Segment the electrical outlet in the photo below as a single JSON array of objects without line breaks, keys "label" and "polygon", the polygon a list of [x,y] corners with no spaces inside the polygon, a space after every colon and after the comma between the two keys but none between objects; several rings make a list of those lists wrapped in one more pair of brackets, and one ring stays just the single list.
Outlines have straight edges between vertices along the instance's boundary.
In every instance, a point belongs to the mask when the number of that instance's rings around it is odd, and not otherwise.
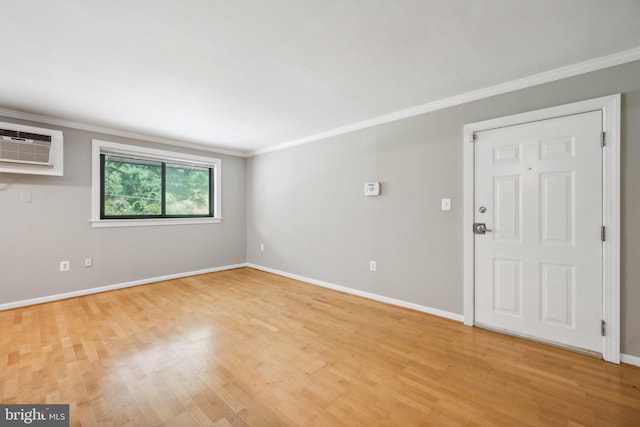
[{"label": "electrical outlet", "polygon": [[377,265],[376,261],[372,260],[370,262],[370,271],[376,271],[377,269]]},{"label": "electrical outlet", "polygon": [[84,260],[84,267],[92,267],[92,258],[88,257],[87,256]]},{"label": "electrical outlet", "polygon": [[260,246],[260,251],[264,251],[265,248],[264,243],[261,243]]},{"label": "electrical outlet", "polygon": [[70,262],[68,261],[62,261],[61,263],[60,261],[59,267],[60,271],[69,271],[70,269]]}]

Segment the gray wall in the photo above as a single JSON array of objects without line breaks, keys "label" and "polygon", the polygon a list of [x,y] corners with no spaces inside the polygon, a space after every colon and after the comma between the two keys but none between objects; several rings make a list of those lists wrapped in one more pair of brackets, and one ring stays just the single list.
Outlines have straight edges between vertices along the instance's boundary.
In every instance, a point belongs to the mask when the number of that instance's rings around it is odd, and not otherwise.
[{"label": "gray wall", "polygon": [[[622,353],[640,356],[640,316],[634,314],[634,305],[640,304],[640,226],[636,221],[640,212],[640,61],[450,108],[251,158],[247,162],[247,262],[315,279],[460,314],[463,310],[462,223],[462,130],[463,124],[623,92],[622,137]],[[363,197],[363,184],[368,181],[381,181],[382,197],[367,198]],[[440,211],[440,198],[452,197],[452,212]],[[369,272],[369,260],[376,260],[378,272]],[[265,243],[265,252],[260,251],[260,243]]]},{"label": "gray wall", "polygon": [[[467,123],[620,92],[623,96],[622,141],[622,352],[640,357],[640,316],[634,315],[634,304],[640,303],[640,226],[635,220],[640,213],[640,61],[399,121],[252,158],[213,154],[222,160],[222,202],[224,221],[220,224],[148,227],[92,228],[89,222],[91,214],[91,142],[93,138],[206,155],[211,153],[42,124],[4,118],[0,120],[63,130],[65,139],[65,177],[45,177],[0,173],[0,304],[39,297],[249,261],[256,264],[455,313],[462,314],[462,126]],[[362,186],[365,181],[381,181],[382,197],[364,198]],[[449,213],[440,211],[440,198],[452,197],[453,209]],[[20,203],[19,198],[22,191],[32,192],[33,203]],[[58,272],[58,262],[71,260],[71,272]],[[94,257],[94,266],[86,270],[82,265],[85,256]],[[378,261],[378,272],[368,271],[368,260]],[[265,243],[265,252],[260,252],[259,243]]]},{"label": "gray wall", "polygon": [[[64,134],[64,177],[54,177],[0,173],[0,304],[68,292],[246,262],[246,229],[245,158],[225,155],[141,141],[43,124],[33,123],[0,117],[0,121],[21,123],[62,130]],[[216,157],[222,159],[222,224],[210,224],[105,228],[92,228],[89,221],[91,217],[91,142],[93,138],[115,142],[128,143],[162,149]],[[20,192],[32,192],[32,203],[20,203]],[[59,261],[71,261],[71,271],[59,272]],[[93,257],[93,268],[83,268],[84,257]]]}]

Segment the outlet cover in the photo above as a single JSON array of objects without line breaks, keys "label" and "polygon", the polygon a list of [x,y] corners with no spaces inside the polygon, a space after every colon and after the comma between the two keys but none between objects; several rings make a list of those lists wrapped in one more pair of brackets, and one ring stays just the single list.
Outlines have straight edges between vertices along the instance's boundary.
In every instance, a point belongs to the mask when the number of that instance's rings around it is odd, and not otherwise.
[{"label": "outlet cover", "polygon": [[378,182],[369,182],[364,184],[364,195],[367,196],[379,196],[380,194],[380,183]]}]

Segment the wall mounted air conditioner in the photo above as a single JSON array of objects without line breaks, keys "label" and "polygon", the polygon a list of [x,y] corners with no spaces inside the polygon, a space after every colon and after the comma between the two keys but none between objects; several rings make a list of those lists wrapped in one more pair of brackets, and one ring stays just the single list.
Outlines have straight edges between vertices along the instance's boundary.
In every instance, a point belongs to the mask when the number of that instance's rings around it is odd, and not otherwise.
[{"label": "wall mounted air conditioner", "polygon": [[61,131],[8,123],[0,122],[0,172],[63,176],[63,135]]}]

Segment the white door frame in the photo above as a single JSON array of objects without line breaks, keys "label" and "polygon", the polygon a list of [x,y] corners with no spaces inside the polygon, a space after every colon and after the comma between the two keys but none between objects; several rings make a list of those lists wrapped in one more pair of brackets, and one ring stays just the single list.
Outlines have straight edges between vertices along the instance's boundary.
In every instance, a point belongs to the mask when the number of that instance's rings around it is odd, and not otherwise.
[{"label": "white door frame", "polygon": [[603,247],[603,319],[606,325],[606,332],[603,338],[603,359],[616,364],[620,364],[620,136],[621,94],[608,96],[504,117],[468,124],[463,127],[464,184],[463,223],[464,257],[464,325],[474,326],[475,313],[474,254],[474,235],[472,231],[472,225],[474,221],[474,162],[475,158],[473,136],[475,132],[593,111],[603,111],[603,130],[605,134],[605,146],[603,150],[603,222],[606,232],[606,237]]}]

